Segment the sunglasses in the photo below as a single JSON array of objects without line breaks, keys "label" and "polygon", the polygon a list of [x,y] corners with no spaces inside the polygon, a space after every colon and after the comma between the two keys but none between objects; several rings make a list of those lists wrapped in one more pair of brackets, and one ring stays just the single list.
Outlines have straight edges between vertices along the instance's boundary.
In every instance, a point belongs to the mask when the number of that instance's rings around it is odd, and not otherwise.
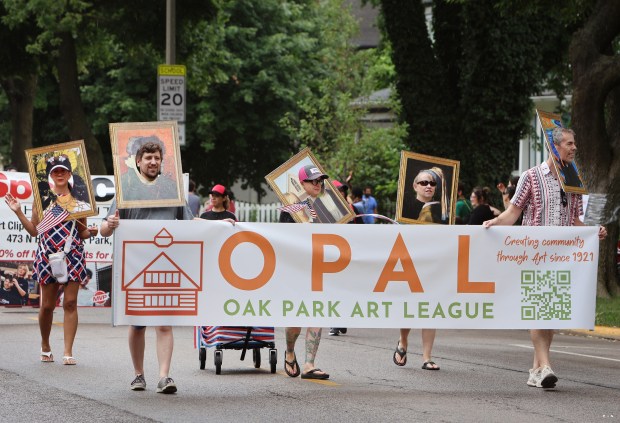
[{"label": "sunglasses", "polygon": [[431,185],[429,186],[434,187],[438,184],[434,181],[421,180],[416,183],[422,186],[424,186]]},{"label": "sunglasses", "polygon": [[561,195],[561,198],[562,206],[565,207],[567,206],[567,197],[565,192],[562,188],[560,191]]},{"label": "sunglasses", "polygon": [[316,185],[320,185],[324,184],[324,179],[316,179],[314,180],[304,180],[304,182],[309,183],[316,186]]}]

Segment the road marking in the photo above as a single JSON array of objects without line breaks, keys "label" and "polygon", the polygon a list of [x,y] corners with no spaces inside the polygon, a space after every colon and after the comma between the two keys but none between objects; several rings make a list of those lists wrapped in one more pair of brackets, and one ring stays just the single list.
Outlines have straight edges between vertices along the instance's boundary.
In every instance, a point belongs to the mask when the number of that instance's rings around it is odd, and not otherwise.
[{"label": "road marking", "polygon": [[[553,352],[563,354],[592,358],[617,362],[620,362],[620,359],[616,359],[605,357],[591,355],[575,353],[571,352],[550,349],[550,352]],[[511,344],[511,346],[519,347],[522,348],[533,349],[533,346],[516,344]]]},{"label": "road marking", "polygon": [[[556,346],[555,348],[575,349],[592,349],[592,347],[590,346],[570,346],[566,345],[568,346]],[[598,347],[595,349],[600,350],[610,350],[615,351],[618,349],[614,348],[598,348]]]},{"label": "road marking", "polygon": [[340,385],[334,382],[328,380],[312,379],[303,379],[304,383],[305,381],[324,385],[329,386],[340,386]]},{"label": "road marking", "polygon": [[[328,386],[340,386],[340,384],[328,380],[312,379],[303,379],[304,382],[311,382]],[[291,378],[285,372],[279,371],[276,373]]]}]

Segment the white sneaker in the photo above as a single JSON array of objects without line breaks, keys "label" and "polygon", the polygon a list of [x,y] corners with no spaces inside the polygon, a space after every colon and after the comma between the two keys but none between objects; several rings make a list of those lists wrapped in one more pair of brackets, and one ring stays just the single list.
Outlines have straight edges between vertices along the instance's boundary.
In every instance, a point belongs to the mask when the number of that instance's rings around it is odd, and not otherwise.
[{"label": "white sneaker", "polygon": [[545,389],[554,388],[558,379],[551,368],[545,365],[541,370],[536,386]]},{"label": "white sneaker", "polygon": [[536,387],[540,375],[541,369],[542,368],[538,368],[536,369],[530,369],[529,372],[529,377],[527,381],[527,385],[531,387]]}]

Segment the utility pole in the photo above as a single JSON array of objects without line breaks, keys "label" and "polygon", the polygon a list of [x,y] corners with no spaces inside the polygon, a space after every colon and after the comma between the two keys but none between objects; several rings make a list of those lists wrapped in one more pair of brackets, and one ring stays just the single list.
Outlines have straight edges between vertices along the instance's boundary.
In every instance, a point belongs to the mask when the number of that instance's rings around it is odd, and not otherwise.
[{"label": "utility pole", "polygon": [[166,64],[176,64],[176,15],[176,0],[166,0]]}]

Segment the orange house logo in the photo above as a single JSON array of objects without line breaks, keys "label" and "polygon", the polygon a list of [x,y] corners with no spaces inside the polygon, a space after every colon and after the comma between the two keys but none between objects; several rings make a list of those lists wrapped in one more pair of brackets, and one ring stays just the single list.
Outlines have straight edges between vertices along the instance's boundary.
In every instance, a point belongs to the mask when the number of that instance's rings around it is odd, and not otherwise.
[{"label": "orange house logo", "polygon": [[125,293],[125,315],[173,316],[178,315],[190,316],[198,314],[198,293],[202,291],[203,241],[175,241],[169,232],[164,228],[150,241],[123,241],[122,276],[122,289]]}]

